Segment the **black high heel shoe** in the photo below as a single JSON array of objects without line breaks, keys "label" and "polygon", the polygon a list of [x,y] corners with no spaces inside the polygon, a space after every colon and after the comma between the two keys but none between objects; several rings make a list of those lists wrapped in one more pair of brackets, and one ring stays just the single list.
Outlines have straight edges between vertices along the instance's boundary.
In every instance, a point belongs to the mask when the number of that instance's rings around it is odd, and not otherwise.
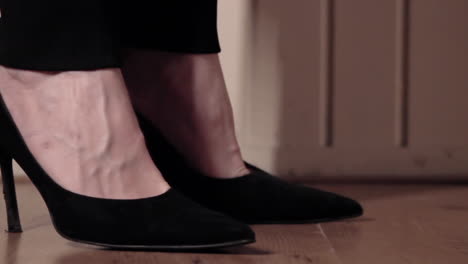
[{"label": "black high heel shoe", "polygon": [[278,224],[301,223],[314,223],[337,220],[360,216],[364,213],[359,203],[351,199],[337,194],[286,182],[246,162],[246,166],[250,169],[250,173],[241,177],[230,179],[218,179],[206,176],[189,167],[184,161],[184,159],[176,150],[152,124],[141,115],[137,114],[141,128],[144,134],[150,154],[170,185],[177,189],[192,199],[209,208],[226,214],[250,224]]},{"label": "black high heel shoe", "polygon": [[45,172],[29,150],[9,113],[0,95],[0,125],[1,129],[0,146],[0,161],[8,220],[8,232],[21,232],[21,227],[16,199],[12,166],[13,158],[21,166],[33,183],[37,187],[47,206],[54,226],[58,233],[65,238],[73,241],[107,247],[129,249],[179,250],[216,248],[250,243],[255,241],[254,233],[248,226],[222,214],[209,210],[190,200],[172,188],[162,195],[147,198],[128,200],[93,198],[69,191],[60,186]]}]

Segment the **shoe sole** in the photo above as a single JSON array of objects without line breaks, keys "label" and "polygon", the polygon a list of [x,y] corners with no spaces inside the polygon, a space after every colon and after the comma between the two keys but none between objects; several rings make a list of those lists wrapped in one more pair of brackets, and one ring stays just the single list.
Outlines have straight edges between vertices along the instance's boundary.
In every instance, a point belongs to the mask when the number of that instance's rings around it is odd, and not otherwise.
[{"label": "shoe sole", "polygon": [[101,247],[109,249],[128,250],[140,250],[163,251],[181,251],[188,250],[186,251],[195,250],[200,250],[219,249],[224,248],[244,245],[254,243],[256,242],[256,239],[248,239],[231,241],[219,243],[198,245],[129,245],[111,244],[82,240],[71,238],[63,234],[57,229],[52,218],[52,223],[57,233],[62,237],[70,241],[78,243]]},{"label": "shoe sole", "polygon": [[[196,250],[211,249],[218,249],[237,246],[240,246],[248,244],[254,243],[257,241],[254,239],[249,239],[225,242],[221,243],[210,244],[196,245],[159,245],[155,246],[151,245],[121,245],[102,243],[81,240],[75,239],[68,237],[60,232],[56,229],[57,233],[64,238],[73,242],[91,245],[101,247],[112,249],[133,250],[143,250],[166,251]],[[337,221],[355,218],[362,216],[364,214],[357,214],[355,215],[346,216],[338,218],[326,218],[310,220],[298,221],[274,221],[254,222],[250,222],[249,225],[278,225],[285,224],[289,225],[298,224],[316,224]]]},{"label": "shoe sole", "polygon": [[119,245],[100,243],[70,239],[68,239],[75,242],[87,244],[111,249],[132,250],[141,250],[164,251],[173,251],[196,250],[200,250],[219,249],[249,244],[255,242],[255,240],[243,240],[212,244],[198,245],[173,245],[175,246],[167,245],[156,246],[142,245]]},{"label": "shoe sole", "polygon": [[141,250],[164,251],[173,251],[196,250],[221,249],[224,248],[244,245],[256,242],[255,240],[242,240],[232,241],[220,243],[211,244],[195,245],[121,245],[102,243],[73,239],[60,234],[64,238],[73,242],[95,246],[101,247],[109,249],[130,250]]},{"label": "shoe sole", "polygon": [[279,225],[286,224],[284,225],[304,224],[317,224],[331,222],[344,220],[348,219],[355,218],[362,216],[364,214],[355,214],[357,215],[343,216],[345,217],[335,218],[326,218],[310,220],[292,221],[274,221],[254,222],[249,222],[249,225]]}]

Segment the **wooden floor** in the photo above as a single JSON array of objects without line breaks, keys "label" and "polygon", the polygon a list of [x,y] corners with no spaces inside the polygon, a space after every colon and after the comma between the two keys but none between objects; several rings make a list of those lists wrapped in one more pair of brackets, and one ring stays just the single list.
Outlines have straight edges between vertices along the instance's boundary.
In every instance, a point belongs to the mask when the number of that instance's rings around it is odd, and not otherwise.
[{"label": "wooden floor", "polygon": [[[324,185],[319,187],[351,196],[363,202],[366,211],[365,216],[358,219],[317,225],[267,225],[254,226],[258,242],[252,245],[210,252],[170,253],[135,251],[131,252],[108,250],[85,246],[62,239],[53,229],[45,207],[37,192],[28,182],[21,181],[17,184],[19,193],[20,211],[23,223],[24,232],[20,234],[0,233],[0,264],[72,264],[169,263],[207,264],[236,263],[246,264],[255,263],[286,263],[363,264],[368,263],[377,264],[429,264],[433,263],[448,264],[468,264],[468,185]],[[5,230],[6,222],[4,204],[0,203],[0,228]]]}]

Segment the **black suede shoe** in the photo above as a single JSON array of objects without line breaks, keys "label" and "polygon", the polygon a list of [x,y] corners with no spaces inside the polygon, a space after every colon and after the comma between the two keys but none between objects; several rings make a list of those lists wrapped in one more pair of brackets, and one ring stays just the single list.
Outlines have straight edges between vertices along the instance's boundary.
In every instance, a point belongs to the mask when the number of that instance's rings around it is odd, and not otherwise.
[{"label": "black suede shoe", "polygon": [[0,164],[7,212],[9,232],[22,232],[15,191],[12,164],[12,159],[16,160],[39,191],[46,204],[54,226],[57,232],[63,237],[73,241],[106,247],[125,249],[179,250],[216,248],[246,244],[255,242],[255,236],[252,230],[247,225],[229,217],[205,208],[187,198],[176,190],[172,189],[161,195],[139,199],[106,199],[87,196],[69,191],[58,184],[45,172],[29,150],[0,96],[0,127],[2,133],[0,137]]},{"label": "black suede shoe", "polygon": [[146,140],[148,149],[154,161],[165,177],[169,184],[194,200],[209,208],[226,214],[250,224],[301,223],[313,223],[337,220],[360,216],[364,213],[359,203],[351,199],[332,193],[284,181],[250,164],[246,163],[251,172],[247,175],[231,179],[219,179],[206,176],[189,167],[181,156],[175,149],[149,121],[144,119],[141,115],[137,115]]}]

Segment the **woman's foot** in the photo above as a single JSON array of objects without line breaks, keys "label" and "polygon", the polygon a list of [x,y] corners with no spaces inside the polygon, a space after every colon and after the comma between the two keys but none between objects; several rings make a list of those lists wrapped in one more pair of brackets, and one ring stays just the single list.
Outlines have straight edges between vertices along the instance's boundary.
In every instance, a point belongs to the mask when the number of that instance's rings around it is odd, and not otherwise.
[{"label": "woman's foot", "polygon": [[147,117],[179,151],[190,166],[206,175],[216,178],[234,178],[245,175],[249,172],[243,161],[235,133],[232,109],[227,92],[219,59],[218,54],[182,54],[153,51],[133,50],[128,50],[124,57],[123,74],[127,84],[132,101],[137,111]]},{"label": "woman's foot", "polygon": [[170,184],[192,199],[207,207],[248,223],[311,223],[335,220],[362,215],[363,210],[359,203],[349,198],[332,193],[286,182],[254,166],[244,163],[234,133],[233,117],[221,69],[217,55],[189,55],[138,51],[129,53],[123,67],[124,76],[130,89],[131,98],[140,115],[140,124],[146,136],[150,153],[165,175]]},{"label": "woman's foot", "polygon": [[169,184],[193,200],[213,210],[221,212],[249,224],[294,223],[313,223],[343,219],[362,215],[363,209],[359,203],[349,198],[336,194],[284,181],[250,164],[245,163],[251,172],[245,176],[228,179],[221,179],[210,177],[194,169],[190,168],[182,156],[147,119],[139,115],[139,119],[142,130],[147,140],[147,145],[152,158],[161,170]]},{"label": "woman's foot", "polygon": [[92,71],[49,72],[20,70],[0,66],[0,92],[27,145],[37,160],[53,179],[64,188],[77,193],[94,197],[118,199],[134,199],[154,196],[164,193],[170,188],[152,161],[145,146],[144,138],[140,130],[131,105],[121,73],[120,69],[107,69]]}]

